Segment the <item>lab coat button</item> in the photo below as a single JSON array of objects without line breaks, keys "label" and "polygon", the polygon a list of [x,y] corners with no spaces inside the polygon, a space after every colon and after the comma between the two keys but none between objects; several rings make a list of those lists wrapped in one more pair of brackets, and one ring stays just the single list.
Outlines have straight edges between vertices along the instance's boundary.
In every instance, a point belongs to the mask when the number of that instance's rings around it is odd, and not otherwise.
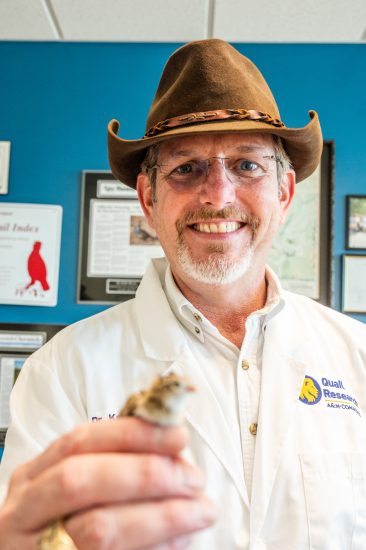
[{"label": "lab coat button", "polygon": [[257,425],[256,423],[252,423],[249,427],[249,430],[252,435],[256,435],[257,433]]},{"label": "lab coat button", "polygon": [[197,313],[196,312],[193,314],[195,319],[200,322],[202,321],[202,320],[201,316]]},{"label": "lab coat button", "polygon": [[200,334],[200,329],[197,327],[195,327],[195,332],[198,334]]},{"label": "lab coat button", "polygon": [[244,370],[248,370],[249,368],[249,361],[246,359],[245,358],[242,362],[242,369]]}]

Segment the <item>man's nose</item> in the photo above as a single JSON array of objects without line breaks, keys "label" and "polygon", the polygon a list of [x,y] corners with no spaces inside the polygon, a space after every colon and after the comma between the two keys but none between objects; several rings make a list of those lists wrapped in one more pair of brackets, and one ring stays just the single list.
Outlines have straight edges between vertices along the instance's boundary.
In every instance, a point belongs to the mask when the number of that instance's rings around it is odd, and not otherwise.
[{"label": "man's nose", "polygon": [[219,158],[212,158],[208,166],[206,178],[204,180],[201,185],[200,192],[200,203],[212,205],[219,209],[229,204],[232,204],[236,199],[236,187],[234,183],[230,181],[225,169],[223,159]]}]

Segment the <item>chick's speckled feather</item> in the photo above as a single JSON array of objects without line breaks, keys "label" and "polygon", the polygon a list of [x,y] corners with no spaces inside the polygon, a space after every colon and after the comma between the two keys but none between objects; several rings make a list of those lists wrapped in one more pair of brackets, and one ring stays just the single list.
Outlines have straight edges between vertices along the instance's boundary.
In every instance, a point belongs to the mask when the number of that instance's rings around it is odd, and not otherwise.
[{"label": "chick's speckled feather", "polygon": [[156,378],[149,388],[141,391],[132,395],[128,398],[119,415],[120,416],[134,416],[139,417],[149,422],[167,426],[176,425],[181,423],[183,419],[183,408],[187,398],[191,392],[195,391],[193,385],[185,378],[174,373],[170,373]]}]

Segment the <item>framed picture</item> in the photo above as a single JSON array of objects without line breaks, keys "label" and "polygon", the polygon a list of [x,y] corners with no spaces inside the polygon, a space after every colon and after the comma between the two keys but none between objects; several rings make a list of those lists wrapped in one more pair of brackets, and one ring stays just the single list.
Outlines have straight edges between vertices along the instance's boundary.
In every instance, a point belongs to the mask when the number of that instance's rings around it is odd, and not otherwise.
[{"label": "framed picture", "polygon": [[10,153],[10,145],[11,145],[9,141],[0,141],[0,194],[8,194],[8,177],[9,173]]},{"label": "framed picture", "polygon": [[0,457],[2,452],[1,447],[3,447],[7,429],[9,422],[9,401],[10,393],[24,363],[29,355],[38,349],[55,335],[59,331],[65,326],[63,325],[28,324],[18,323],[0,323]]},{"label": "framed picture", "polygon": [[350,250],[366,250],[366,195],[347,195],[346,222],[346,248]]},{"label": "framed picture", "polygon": [[343,255],[343,285],[342,308],[343,311],[349,313],[366,313],[366,255]]},{"label": "framed picture", "polygon": [[10,419],[9,402],[10,394],[22,367],[29,355],[25,355],[8,353],[2,354],[0,351],[0,429],[3,434],[7,429]]},{"label": "framed picture", "polygon": [[297,185],[294,199],[288,213],[286,221],[276,238],[269,259],[269,264],[275,271],[279,277],[284,288],[307,296],[327,305],[331,305],[333,292],[332,283],[333,196],[334,190],[334,141],[325,141],[320,166],[311,176]]},{"label": "framed picture", "polygon": [[138,200],[136,191],[115,179],[111,172],[84,171],[82,175],[82,190],[78,280],[77,303],[88,303],[111,304],[127,300],[134,296],[150,258],[162,256],[163,251],[155,233],[148,225]]}]

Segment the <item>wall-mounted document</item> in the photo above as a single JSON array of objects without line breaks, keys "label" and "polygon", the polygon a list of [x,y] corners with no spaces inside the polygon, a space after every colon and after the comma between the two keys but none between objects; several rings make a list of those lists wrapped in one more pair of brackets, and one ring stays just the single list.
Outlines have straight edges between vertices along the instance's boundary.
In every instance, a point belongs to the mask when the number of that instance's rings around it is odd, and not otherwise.
[{"label": "wall-mounted document", "polygon": [[62,207],[57,205],[6,203],[0,203],[0,303],[5,304],[31,305],[38,306],[55,306],[57,302],[62,213]]},{"label": "wall-mounted document", "polygon": [[5,354],[4,355],[0,353],[0,428],[3,429],[8,427],[10,418],[9,405],[9,400],[10,394],[21,368],[28,357],[27,355]]},{"label": "wall-mounted document", "polygon": [[78,302],[111,304],[133,297],[148,263],[151,258],[162,256],[163,252],[155,232],[148,224],[138,200],[136,191],[116,180],[110,172],[102,172],[84,171],[82,183],[82,202],[80,236]]},{"label": "wall-mounted document", "polygon": [[4,444],[6,433],[10,418],[9,405],[9,397],[14,384],[28,356],[39,348],[48,341],[59,331],[65,326],[61,325],[26,324],[0,323],[0,458],[1,456],[1,448]]}]

